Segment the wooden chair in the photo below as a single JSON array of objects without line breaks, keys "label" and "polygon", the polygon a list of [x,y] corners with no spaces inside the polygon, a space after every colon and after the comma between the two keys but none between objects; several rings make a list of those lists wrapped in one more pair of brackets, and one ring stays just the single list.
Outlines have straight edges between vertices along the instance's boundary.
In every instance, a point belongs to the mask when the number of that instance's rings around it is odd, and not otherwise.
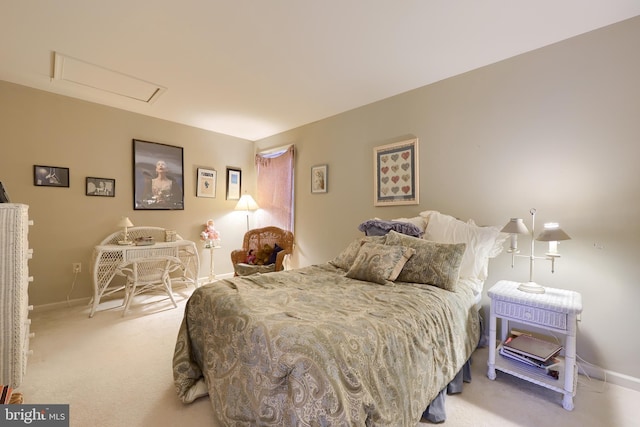
[{"label": "wooden chair", "polygon": [[276,244],[283,249],[277,254],[276,258],[274,271],[279,271],[284,269],[283,262],[286,256],[292,254],[293,251],[294,237],[293,233],[274,226],[269,226],[261,228],[253,229],[245,233],[243,241],[243,248],[231,251],[231,259],[235,272],[236,264],[245,263],[249,250],[253,249],[256,252],[261,249],[265,244],[273,248]]}]

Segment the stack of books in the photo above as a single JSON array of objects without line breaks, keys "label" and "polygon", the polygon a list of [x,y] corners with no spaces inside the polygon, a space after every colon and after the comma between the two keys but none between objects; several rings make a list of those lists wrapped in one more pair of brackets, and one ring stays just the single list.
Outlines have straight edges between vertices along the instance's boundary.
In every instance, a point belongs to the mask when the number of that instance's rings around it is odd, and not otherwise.
[{"label": "stack of books", "polygon": [[508,338],[503,344],[500,349],[500,354],[504,356],[524,363],[532,366],[548,370],[552,367],[560,363],[556,357],[562,349],[561,345],[525,334],[520,335]]},{"label": "stack of books", "polygon": [[12,393],[12,389],[10,386],[6,385],[2,385],[1,387],[0,394],[0,404],[9,404]]}]

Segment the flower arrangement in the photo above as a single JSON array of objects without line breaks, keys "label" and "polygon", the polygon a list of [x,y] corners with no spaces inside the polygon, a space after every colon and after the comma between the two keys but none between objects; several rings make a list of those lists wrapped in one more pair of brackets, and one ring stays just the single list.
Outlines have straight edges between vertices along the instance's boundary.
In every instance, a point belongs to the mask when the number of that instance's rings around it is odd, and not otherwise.
[{"label": "flower arrangement", "polygon": [[201,232],[200,237],[201,241],[205,242],[205,247],[209,248],[213,246],[218,246],[220,243],[220,236],[219,232],[215,228],[213,219],[208,219],[205,225],[205,229]]}]

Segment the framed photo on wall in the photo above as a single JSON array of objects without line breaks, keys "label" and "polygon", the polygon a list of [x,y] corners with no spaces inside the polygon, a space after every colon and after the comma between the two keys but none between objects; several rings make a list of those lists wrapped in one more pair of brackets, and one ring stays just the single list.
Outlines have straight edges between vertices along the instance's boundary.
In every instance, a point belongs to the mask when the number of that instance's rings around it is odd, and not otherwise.
[{"label": "framed photo on wall", "polygon": [[133,139],[133,146],[134,205],[134,210],[184,210],[183,148],[170,145]]},{"label": "framed photo on wall", "polygon": [[37,186],[65,187],[69,187],[69,168],[50,166],[34,165],[34,185]]},{"label": "framed photo on wall", "polygon": [[311,168],[311,193],[326,193],[328,190],[328,184],[327,165],[326,164],[322,165],[318,165]]},{"label": "framed photo on wall", "polygon": [[197,168],[197,191],[196,196],[199,197],[216,198],[216,191],[217,173],[215,169],[211,169]]},{"label": "framed photo on wall", "polygon": [[86,195],[89,196],[115,197],[115,179],[106,178],[86,177]]},{"label": "framed photo on wall", "polygon": [[241,170],[236,168],[227,167],[226,172],[227,172],[226,189],[226,200],[239,200],[241,192]]},{"label": "framed photo on wall", "polygon": [[374,148],[374,206],[407,205],[419,204],[418,138],[416,138]]}]

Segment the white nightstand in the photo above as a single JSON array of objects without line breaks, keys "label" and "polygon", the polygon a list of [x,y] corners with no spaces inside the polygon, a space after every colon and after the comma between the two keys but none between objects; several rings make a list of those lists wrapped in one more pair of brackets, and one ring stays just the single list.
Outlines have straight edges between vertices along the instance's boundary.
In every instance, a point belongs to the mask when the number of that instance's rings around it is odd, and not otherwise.
[{"label": "white nightstand", "polygon": [[[489,344],[488,377],[493,381],[496,377],[496,369],[564,394],[563,407],[567,410],[573,410],[573,396],[575,396],[577,379],[576,346],[577,317],[582,311],[581,295],[573,291],[545,287],[546,292],[542,294],[527,293],[517,289],[519,282],[500,281],[487,291],[491,300],[489,332]],[[496,320],[501,317],[501,339],[499,347],[506,338],[510,329],[508,321],[512,321],[561,334],[565,336],[563,364],[558,368],[559,378],[555,379],[539,368],[529,366],[497,354],[496,344]]]}]

